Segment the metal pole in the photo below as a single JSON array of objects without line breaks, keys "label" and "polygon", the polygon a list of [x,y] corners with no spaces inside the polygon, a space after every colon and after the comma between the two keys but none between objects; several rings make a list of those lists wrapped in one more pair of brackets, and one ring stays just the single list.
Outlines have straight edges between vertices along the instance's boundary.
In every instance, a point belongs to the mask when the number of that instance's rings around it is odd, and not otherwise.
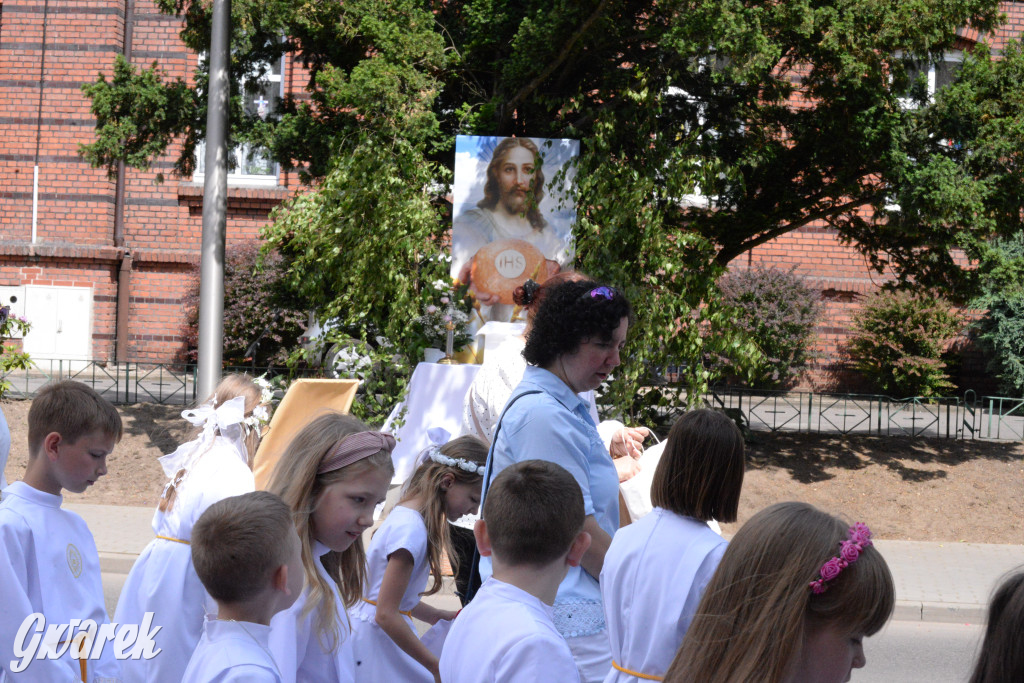
[{"label": "metal pole", "polygon": [[226,223],[229,101],[230,0],[213,0],[206,141],[200,281],[198,384],[199,398],[204,399],[212,394],[220,380],[222,361],[224,292],[223,279]]}]

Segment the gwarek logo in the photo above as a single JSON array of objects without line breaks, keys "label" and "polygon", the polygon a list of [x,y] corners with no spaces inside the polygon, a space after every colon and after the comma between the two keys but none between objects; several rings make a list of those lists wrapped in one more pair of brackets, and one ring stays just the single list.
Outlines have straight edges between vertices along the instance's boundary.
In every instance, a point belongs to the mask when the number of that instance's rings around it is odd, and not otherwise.
[{"label": "gwarek logo", "polygon": [[115,659],[150,660],[163,650],[155,646],[154,638],[163,626],[158,626],[151,631],[153,612],[146,612],[140,625],[128,624],[106,623],[99,625],[92,619],[81,620],[72,619],[69,624],[46,624],[46,620],[42,613],[33,613],[24,619],[16,635],[12,650],[17,659],[9,661],[12,673],[22,673],[32,660],[59,659],[68,654],[74,659],[99,660],[108,642],[113,646]]}]

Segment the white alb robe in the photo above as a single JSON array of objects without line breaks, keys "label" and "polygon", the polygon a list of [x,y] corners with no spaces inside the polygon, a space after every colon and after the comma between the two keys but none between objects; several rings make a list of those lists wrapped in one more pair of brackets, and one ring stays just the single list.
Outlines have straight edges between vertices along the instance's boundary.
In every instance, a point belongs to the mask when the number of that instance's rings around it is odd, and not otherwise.
[{"label": "white alb robe", "polygon": [[[0,511],[0,681],[80,682],[81,678],[80,662],[66,653],[60,660],[34,659],[21,674],[13,674],[10,670],[11,661],[18,659],[13,653],[16,635],[25,618],[34,613],[42,613],[48,625],[70,625],[72,620],[93,620],[98,626],[110,622],[105,607],[98,554],[94,540],[84,520],[75,513],[61,509],[62,496],[46,493],[19,481],[4,488]],[[103,648],[101,658],[87,661],[87,679],[91,683],[98,678],[117,679],[122,674],[113,643],[108,641]],[[23,644],[27,646],[32,638],[30,634]]]},{"label": "white alb robe", "polygon": [[270,631],[270,649],[279,666],[284,683],[350,683],[354,680],[352,644],[345,608],[337,589],[337,585],[318,559],[331,550],[318,542],[313,547],[317,570],[332,589],[336,612],[338,616],[341,641],[333,652],[325,651],[318,635],[314,631],[316,612],[312,611],[302,617],[308,597],[308,587],[290,608],[277,613],[271,620]]},{"label": "white alb robe", "polygon": [[[399,611],[410,612],[420,601],[420,595],[426,588],[430,573],[428,557],[427,531],[423,518],[418,511],[399,505],[394,508],[374,535],[367,553],[367,583],[363,597],[376,602],[390,555],[401,549],[407,550],[413,556],[414,566],[409,583],[400,602]],[[353,631],[352,648],[355,659],[355,682],[360,683],[379,683],[385,681],[401,681],[405,683],[433,683],[433,676],[429,671],[401,649],[375,621],[376,607],[364,601],[350,608]],[[413,621],[405,615],[408,627],[415,632]]]},{"label": "white alb robe", "polygon": [[[703,522],[656,507],[650,514],[617,532],[606,554],[600,581],[601,592],[613,661],[623,668],[648,675],[663,676],[674,658],[693,617],[702,595],[726,548],[727,542]],[[605,679],[605,683],[636,682],[640,679],[613,668]]]},{"label": "white alb robe", "polygon": [[281,683],[282,679],[278,672],[278,668],[268,648],[269,626],[248,622],[209,620],[204,625],[203,633],[185,671],[182,683]]},{"label": "white alb robe", "polygon": [[519,588],[496,579],[492,575],[482,586],[473,600],[459,613],[446,640],[440,659],[440,672],[443,683],[534,683],[538,681],[558,681],[562,683],[578,683],[580,679],[575,661],[566,641],[555,628],[551,618],[552,607]]},{"label": "white alb robe", "polygon": [[144,683],[180,680],[201,635],[206,613],[216,615],[216,604],[206,592],[192,565],[190,541],[193,526],[203,512],[215,502],[255,490],[254,478],[236,441],[217,435],[208,450],[200,454],[179,486],[171,509],[166,512],[156,511],[152,523],[156,538],[148,544],[132,568],[120,595],[114,620],[119,623],[140,623],[146,612],[153,612],[153,627],[162,627],[153,640],[163,650],[154,659],[126,661],[123,667],[125,683]]}]

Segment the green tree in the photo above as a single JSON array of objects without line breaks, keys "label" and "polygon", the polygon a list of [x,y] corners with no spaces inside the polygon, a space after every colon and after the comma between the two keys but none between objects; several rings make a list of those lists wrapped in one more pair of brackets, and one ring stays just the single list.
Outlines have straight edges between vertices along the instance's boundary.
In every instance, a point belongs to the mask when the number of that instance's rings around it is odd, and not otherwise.
[{"label": "green tree", "polygon": [[[953,46],[960,26],[987,32],[999,22],[997,0],[922,0],[906,2],[787,0],[768,4],[737,0],[549,2],[331,0],[307,2],[237,0],[234,4],[233,75],[258,79],[260,65],[282,54],[302,60],[310,69],[307,101],[286,100],[280,114],[264,120],[240,115],[237,96],[233,101],[232,140],[265,145],[284,166],[300,165],[315,183],[316,192],[281,209],[267,235],[291,264],[293,279],[321,315],[339,314],[369,335],[383,331],[400,346],[403,326],[416,315],[421,278],[444,274],[437,261],[450,220],[443,201],[452,168],[452,139],[455,133],[577,138],[584,142],[577,169],[577,267],[624,287],[640,314],[629,358],[607,395],[622,410],[633,413],[679,399],[673,391],[648,391],[638,407],[635,391],[651,370],[671,362],[685,365],[686,400],[694,402],[716,375],[707,358],[733,355],[741,368],[760,356],[717,293],[716,280],[735,257],[784,233],[821,221],[864,252],[876,267],[922,285],[963,283],[965,270],[950,249],[972,258],[993,235],[1020,230],[1020,213],[1011,211],[1013,182],[1020,182],[1021,166],[1003,162],[992,136],[1000,125],[1012,127],[1021,88],[1019,51],[1007,51],[1000,66],[984,48],[966,63],[958,107],[944,100],[909,110],[900,101],[909,86],[904,60],[933,56]],[[132,115],[130,106],[107,118],[99,111],[97,141],[82,148],[92,163],[111,167],[137,149],[154,155],[167,134],[203,137],[203,99],[178,96],[182,83],[157,79],[153,68],[90,84],[93,103],[130,101],[133,88],[176,110],[134,135],[118,121]],[[165,11],[181,11],[186,19],[183,37],[192,50],[204,51],[210,11],[204,3],[162,0]],[[957,111],[971,112],[984,108],[993,121],[946,136]],[[187,171],[194,152],[185,144],[177,168]],[[1010,177],[1001,191],[988,190],[1003,174]],[[985,164],[964,150],[985,150]],[[201,91],[206,67],[201,66],[195,83]],[[956,139],[959,149],[938,144],[940,139]]]},{"label": "green tree", "polygon": [[978,269],[982,294],[971,301],[971,308],[985,312],[972,326],[980,347],[986,353],[987,369],[998,379],[1000,392],[1007,396],[1024,396],[1024,235],[1018,235],[1015,239],[994,241],[987,257]]}]

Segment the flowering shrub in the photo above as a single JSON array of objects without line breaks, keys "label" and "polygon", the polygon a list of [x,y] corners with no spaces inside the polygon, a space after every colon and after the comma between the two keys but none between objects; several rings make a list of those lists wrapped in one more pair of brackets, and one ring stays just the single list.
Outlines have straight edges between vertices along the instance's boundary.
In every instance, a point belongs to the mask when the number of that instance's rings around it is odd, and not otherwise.
[{"label": "flowering shrub", "polygon": [[866,298],[860,311],[855,315],[852,335],[846,346],[856,368],[872,382],[877,390],[895,397],[939,396],[953,388],[942,356],[948,344],[962,328],[962,317],[941,299],[899,291],[877,293]]},{"label": "flowering shrub", "polygon": [[6,375],[12,371],[26,369],[33,366],[29,354],[7,345],[6,341],[15,331],[23,336],[31,330],[31,323],[25,318],[10,312],[10,308],[6,306],[0,309],[0,400],[12,386],[6,379]]},{"label": "flowering shrub", "polygon": [[[306,317],[305,311],[281,293],[280,281],[284,274],[280,256],[271,252],[260,262],[260,245],[255,241],[227,248],[225,256],[223,361],[227,364],[244,365],[252,360],[244,355],[249,346],[266,330],[254,354],[256,365],[284,365],[304,328]],[[194,362],[198,356],[199,275],[197,269],[184,300],[186,312],[185,334],[188,346],[187,359]]]},{"label": "flowering shrub", "polygon": [[725,302],[741,310],[743,314],[734,321],[761,350],[764,358],[754,366],[750,383],[757,388],[777,388],[793,386],[811,358],[814,329],[822,314],[819,291],[810,287],[792,271],[757,267],[749,270],[733,271],[724,276],[719,283]]}]

